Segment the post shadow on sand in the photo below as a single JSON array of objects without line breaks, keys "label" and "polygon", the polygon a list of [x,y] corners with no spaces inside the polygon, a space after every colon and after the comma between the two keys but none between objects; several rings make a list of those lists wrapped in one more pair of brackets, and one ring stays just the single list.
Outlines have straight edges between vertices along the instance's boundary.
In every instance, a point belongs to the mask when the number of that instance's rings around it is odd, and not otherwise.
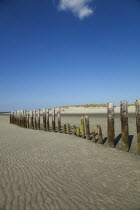
[{"label": "post shadow on sand", "polygon": [[129,135],[128,140],[129,138],[129,148],[130,150],[131,146],[134,135]]},{"label": "post shadow on sand", "polygon": [[114,147],[116,147],[116,146],[119,142],[122,137],[122,134],[119,134],[114,140]]},{"label": "post shadow on sand", "polygon": [[[115,148],[116,146],[119,142],[122,137],[122,134],[119,134],[114,140],[114,144]],[[129,148],[130,150],[131,146],[134,135],[129,135],[128,139],[129,143]]]}]

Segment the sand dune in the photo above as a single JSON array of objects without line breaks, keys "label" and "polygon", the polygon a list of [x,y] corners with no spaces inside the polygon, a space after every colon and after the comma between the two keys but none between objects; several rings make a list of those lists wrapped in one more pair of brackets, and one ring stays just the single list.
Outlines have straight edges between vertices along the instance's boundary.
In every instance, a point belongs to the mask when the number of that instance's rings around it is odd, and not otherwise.
[{"label": "sand dune", "polygon": [[9,118],[6,116],[0,116],[0,208],[7,210],[56,210],[54,209],[61,210],[94,210],[98,209],[113,210],[117,209],[128,210],[138,210],[140,207],[140,201],[139,197],[140,193],[140,157],[131,153],[127,153],[116,149],[112,149],[99,145],[78,137],[70,135],[55,133],[50,133],[42,131],[37,131],[22,128],[9,124]]}]

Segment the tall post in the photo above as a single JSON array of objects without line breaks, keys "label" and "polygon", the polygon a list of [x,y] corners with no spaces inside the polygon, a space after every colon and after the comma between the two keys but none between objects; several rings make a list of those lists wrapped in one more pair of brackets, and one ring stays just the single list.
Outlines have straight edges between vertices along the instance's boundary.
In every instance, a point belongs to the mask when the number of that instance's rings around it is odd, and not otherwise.
[{"label": "tall post", "polygon": [[80,131],[81,129],[81,134],[82,138],[85,138],[85,128],[84,117],[82,117],[81,120],[81,125],[80,129],[81,127]]},{"label": "tall post", "polygon": [[53,108],[52,111],[52,131],[55,132],[55,108]]},{"label": "tall post", "polygon": [[30,110],[30,116],[31,126],[32,130],[34,128],[33,117],[33,112],[34,111]]},{"label": "tall post", "polygon": [[38,109],[37,118],[37,125],[39,131],[40,129],[40,109]]},{"label": "tall post", "polygon": [[122,137],[122,149],[127,152],[129,151],[129,136],[128,121],[128,106],[126,101],[121,101],[120,104],[120,109],[121,121]]},{"label": "tall post", "polygon": [[138,155],[140,155],[140,100],[136,100],[135,104],[136,112],[136,120],[137,134],[138,150]]},{"label": "tall post", "polygon": [[108,142],[109,146],[113,148],[114,146],[115,131],[114,126],[114,103],[111,102],[107,104],[107,108],[108,120]]},{"label": "tall post", "polygon": [[89,140],[90,140],[90,132],[89,121],[89,117],[87,116],[85,116],[85,127],[86,139]]},{"label": "tall post", "polygon": [[27,122],[27,128],[29,128],[29,112],[28,110],[26,114]]},{"label": "tall post", "polygon": [[43,109],[43,128],[45,132],[46,130],[46,109]]},{"label": "tall post", "polygon": [[99,125],[97,125],[97,129],[98,137],[98,144],[103,144],[103,139],[101,126]]},{"label": "tall post", "polygon": [[37,125],[36,114],[36,110],[34,108],[34,129],[37,130]]},{"label": "tall post", "polygon": [[60,107],[57,113],[58,119],[58,132],[62,133],[61,132],[61,109]]},{"label": "tall post", "polygon": [[48,132],[50,130],[49,123],[49,109],[46,109],[46,128]]},{"label": "tall post", "polygon": [[27,128],[27,119],[26,118],[27,112],[28,111],[24,110],[24,128]]},{"label": "tall post", "polygon": [[21,127],[24,127],[24,110],[21,110]]}]

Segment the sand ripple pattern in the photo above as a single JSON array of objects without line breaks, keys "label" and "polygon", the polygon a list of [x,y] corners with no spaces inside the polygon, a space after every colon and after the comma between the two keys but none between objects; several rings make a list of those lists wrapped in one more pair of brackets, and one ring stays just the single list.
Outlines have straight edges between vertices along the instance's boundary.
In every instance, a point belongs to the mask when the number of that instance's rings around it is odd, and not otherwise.
[{"label": "sand ripple pattern", "polygon": [[25,129],[9,124],[8,117],[0,116],[0,208],[6,210],[90,210],[116,210],[120,209],[125,210],[138,210],[140,207],[140,201],[139,197],[140,193],[140,159],[137,155],[129,154],[124,152],[99,145],[74,136],[56,133],[49,133],[42,131],[37,131]]}]

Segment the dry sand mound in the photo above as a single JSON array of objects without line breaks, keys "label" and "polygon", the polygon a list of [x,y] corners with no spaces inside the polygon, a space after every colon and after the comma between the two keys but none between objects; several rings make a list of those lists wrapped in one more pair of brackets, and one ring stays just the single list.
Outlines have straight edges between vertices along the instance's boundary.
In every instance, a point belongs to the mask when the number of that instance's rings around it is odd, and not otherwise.
[{"label": "dry sand mound", "polygon": [[7,210],[43,210],[47,209],[48,210],[79,210],[77,209],[86,210],[106,209],[109,210],[119,209],[126,210],[138,210],[140,206],[140,157],[131,153],[127,153],[115,149],[111,149],[71,135],[49,133],[42,131],[37,131],[25,129],[9,124],[9,120],[7,116],[0,116],[0,208]]}]

